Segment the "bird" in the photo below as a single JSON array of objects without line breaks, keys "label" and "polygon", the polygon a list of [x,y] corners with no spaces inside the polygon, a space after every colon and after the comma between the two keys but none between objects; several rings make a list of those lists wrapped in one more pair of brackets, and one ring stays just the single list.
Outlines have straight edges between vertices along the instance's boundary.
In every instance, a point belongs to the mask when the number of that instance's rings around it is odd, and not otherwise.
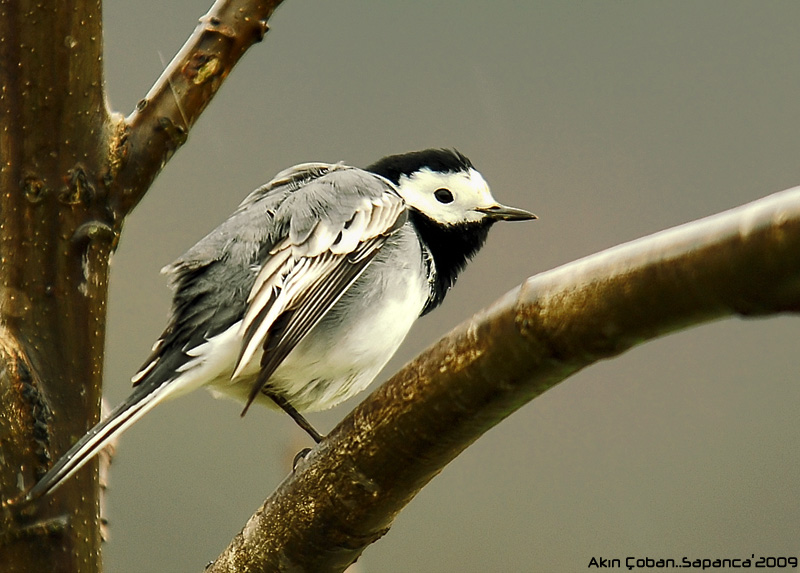
[{"label": "bird", "polygon": [[536,219],[533,213],[496,202],[485,179],[466,156],[454,149],[428,149],[387,156],[363,169],[340,163],[305,163],[288,168],[248,195],[226,220],[161,272],[168,275],[174,298],[167,325],[142,368],[132,377],[133,393],[71,447],[28,492],[27,499],[34,499],[54,491],[106,446],[157,405],[205,386],[214,393],[244,401],[243,416],[254,402],[285,410],[317,443],[323,438],[300,413],[331,408],[365,389],[394,354],[417,318],[437,309],[469,261],[485,243],[489,230],[495,222]]}]

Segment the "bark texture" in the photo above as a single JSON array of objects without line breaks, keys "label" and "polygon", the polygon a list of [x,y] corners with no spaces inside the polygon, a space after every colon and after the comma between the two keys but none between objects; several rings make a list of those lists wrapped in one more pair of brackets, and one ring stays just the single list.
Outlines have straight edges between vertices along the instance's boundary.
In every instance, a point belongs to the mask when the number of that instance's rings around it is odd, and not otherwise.
[{"label": "bark texture", "polygon": [[[0,437],[4,463],[0,467],[0,496],[5,500],[13,499],[40,477],[53,459],[97,420],[101,392],[108,258],[115,241],[112,216],[107,207],[106,158],[113,121],[105,105],[102,71],[102,33],[100,1],[76,1],[60,3],[10,2],[0,3],[0,61],[3,87],[0,97],[0,190],[0,313],[2,317],[2,376],[0,380]],[[3,508],[0,558],[6,571],[95,571],[99,568],[100,539],[97,521],[96,471],[86,471],[38,508]]]}]

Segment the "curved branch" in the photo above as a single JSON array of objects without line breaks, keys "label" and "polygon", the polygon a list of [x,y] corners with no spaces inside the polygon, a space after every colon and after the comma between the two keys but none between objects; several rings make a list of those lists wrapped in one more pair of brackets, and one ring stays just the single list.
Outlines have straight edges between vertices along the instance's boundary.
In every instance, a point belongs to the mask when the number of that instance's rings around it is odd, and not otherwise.
[{"label": "curved branch", "polygon": [[441,339],[368,397],[319,444],[265,502],[208,572],[296,570],[340,571],[357,558],[365,548],[388,530],[396,514],[448,463],[477,438],[521,406],[587,365],[619,354],[647,340],[694,325],[733,315],[750,316],[800,310],[800,188],[795,188],[730,211],[628,243],[531,278]]},{"label": "curved branch", "polygon": [[282,0],[217,0],[208,13],[201,18],[193,34],[167,67],[146,96],[119,127],[112,146],[112,163],[117,168],[112,174],[112,206],[119,222],[139,202],[157,175],[176,150],[184,144],[189,131],[239,59],[255,43],[261,41],[268,30],[268,20]]}]

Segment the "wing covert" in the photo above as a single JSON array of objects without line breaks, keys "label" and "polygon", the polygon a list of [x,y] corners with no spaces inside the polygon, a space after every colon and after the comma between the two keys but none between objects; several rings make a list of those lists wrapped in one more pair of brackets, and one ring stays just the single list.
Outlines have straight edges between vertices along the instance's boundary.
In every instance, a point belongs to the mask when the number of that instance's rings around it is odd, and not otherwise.
[{"label": "wing covert", "polygon": [[[407,216],[404,203],[388,182],[354,168],[351,173],[344,171],[338,175],[355,175],[356,179],[340,176],[330,183],[335,189],[310,189],[305,204],[293,206],[298,218],[292,220],[286,237],[272,248],[257,275],[247,298],[247,307],[240,326],[241,350],[231,378],[239,376],[254,359],[259,350],[263,350],[257,382],[252,389],[245,411],[283,360],[360,276],[374,258],[390,235],[404,224]],[[313,191],[327,192],[327,209],[320,211],[320,196]],[[365,189],[365,179],[371,192],[356,193],[360,189]],[[381,192],[375,193],[376,185],[380,186]]]}]

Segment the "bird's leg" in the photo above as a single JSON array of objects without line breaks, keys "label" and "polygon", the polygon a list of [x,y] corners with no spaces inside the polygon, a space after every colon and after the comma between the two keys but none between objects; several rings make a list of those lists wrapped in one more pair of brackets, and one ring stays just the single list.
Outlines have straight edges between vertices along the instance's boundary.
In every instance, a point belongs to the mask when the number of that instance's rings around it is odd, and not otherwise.
[{"label": "bird's leg", "polygon": [[297,425],[305,431],[316,443],[320,443],[324,437],[324,436],[317,432],[313,426],[283,397],[269,392],[263,392],[268,396],[297,423]]}]

